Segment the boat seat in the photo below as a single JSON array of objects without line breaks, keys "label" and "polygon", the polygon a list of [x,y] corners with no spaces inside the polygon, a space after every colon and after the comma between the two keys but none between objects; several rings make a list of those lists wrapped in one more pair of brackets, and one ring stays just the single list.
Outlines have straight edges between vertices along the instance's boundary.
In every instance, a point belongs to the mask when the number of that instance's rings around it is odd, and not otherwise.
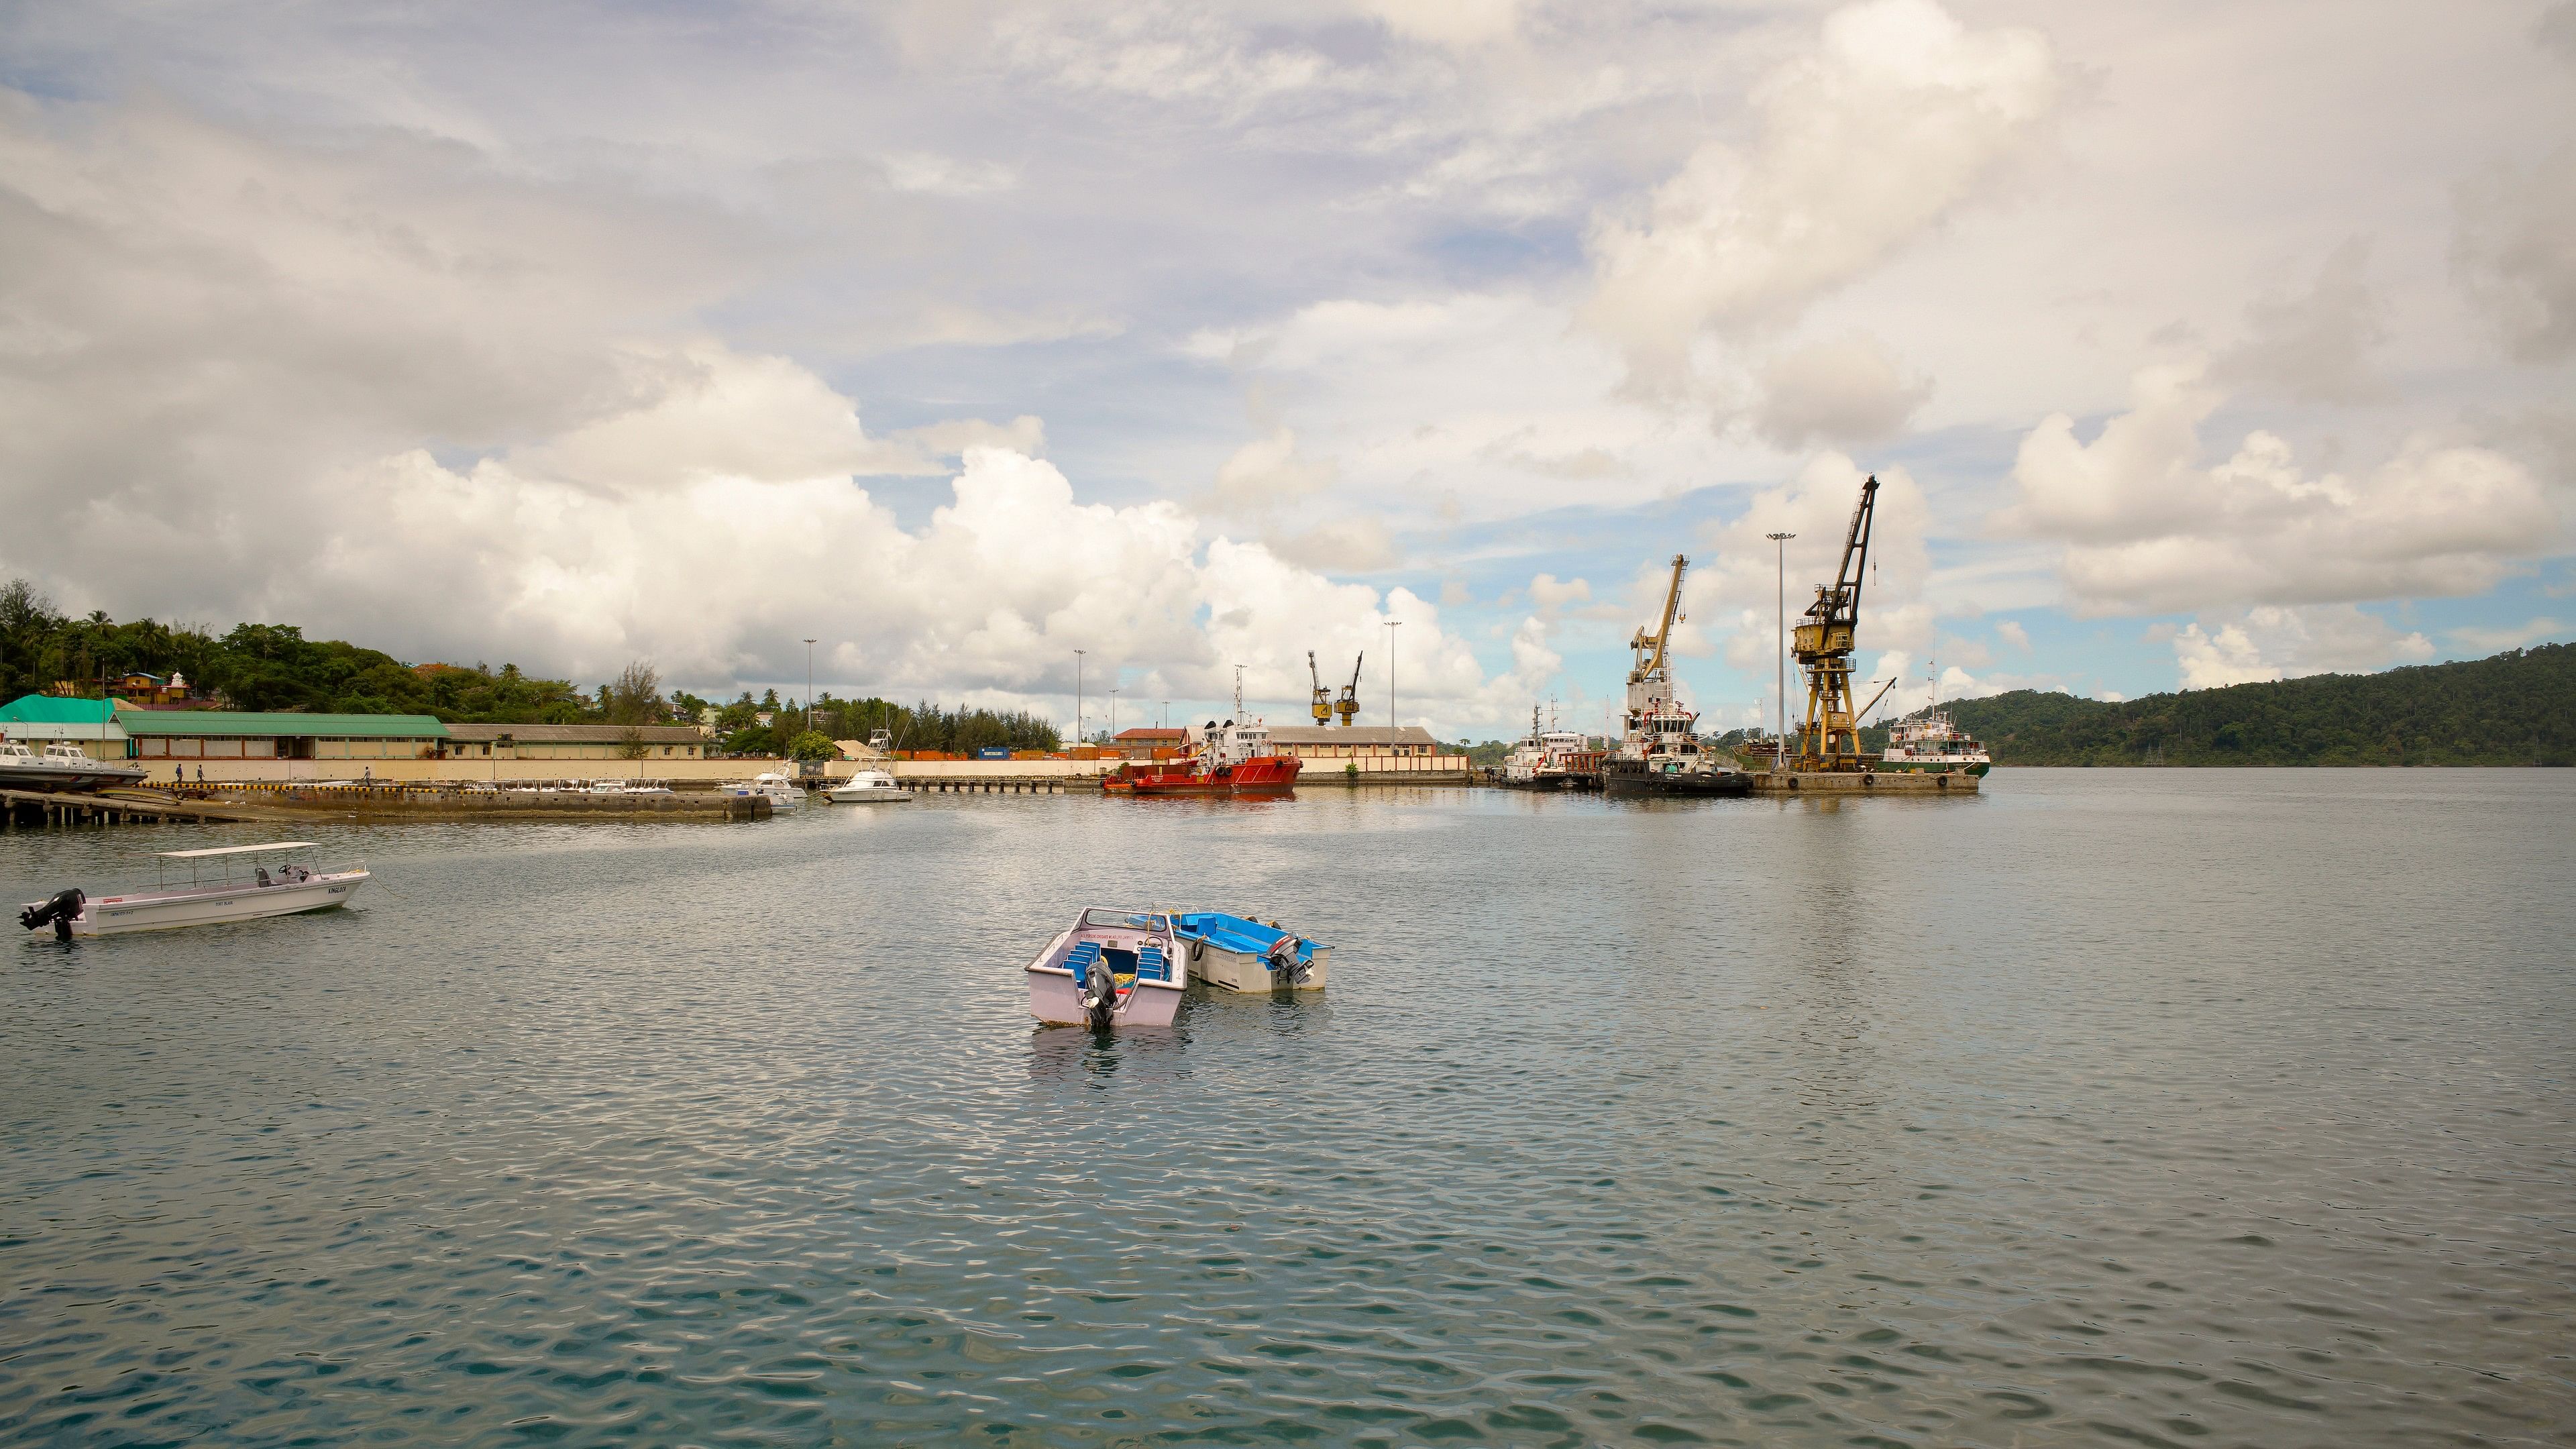
[{"label": "boat seat", "polygon": [[1063,965],[1079,979],[1085,975],[1089,964],[1099,958],[1101,948],[1097,941],[1084,940],[1075,945]]},{"label": "boat seat", "polygon": [[1148,946],[1141,950],[1137,974],[1139,978],[1161,982],[1167,982],[1171,979],[1168,962],[1160,946]]}]

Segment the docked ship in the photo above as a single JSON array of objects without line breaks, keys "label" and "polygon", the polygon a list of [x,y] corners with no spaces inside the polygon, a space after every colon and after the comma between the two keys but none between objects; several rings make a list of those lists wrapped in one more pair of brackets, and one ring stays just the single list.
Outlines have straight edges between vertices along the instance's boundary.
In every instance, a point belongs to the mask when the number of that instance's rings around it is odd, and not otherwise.
[{"label": "docked ship", "polygon": [[1517,743],[1502,765],[1498,783],[1510,788],[1546,791],[1598,789],[1603,755],[1591,749],[1582,732],[1541,727],[1538,709],[1534,708],[1530,735]]},{"label": "docked ship", "polygon": [[1935,705],[1891,724],[1888,744],[1875,762],[1877,770],[1928,773],[1960,772],[1981,778],[1991,769],[1991,757],[1981,743],[1957,727],[1949,713]]},{"label": "docked ship", "polygon": [[40,755],[16,739],[0,739],[0,788],[59,793],[94,792],[104,787],[140,784],[149,777],[143,766],[94,758],[73,744],[59,741],[47,744]]},{"label": "docked ship", "polygon": [[1672,561],[1672,576],[1658,632],[1649,637],[1641,628],[1632,640],[1633,664],[1629,675],[1625,733],[1621,743],[1601,765],[1602,790],[1609,796],[1744,796],[1753,793],[1753,778],[1718,751],[1703,746],[1696,734],[1696,714],[1675,700],[1666,656],[1670,630],[1679,617],[1679,594],[1687,559],[1677,554]]},{"label": "docked ship", "polygon": [[1106,794],[1133,796],[1291,796],[1303,760],[1277,751],[1266,725],[1229,720],[1190,730],[1191,744],[1178,759],[1127,762],[1101,781]]}]

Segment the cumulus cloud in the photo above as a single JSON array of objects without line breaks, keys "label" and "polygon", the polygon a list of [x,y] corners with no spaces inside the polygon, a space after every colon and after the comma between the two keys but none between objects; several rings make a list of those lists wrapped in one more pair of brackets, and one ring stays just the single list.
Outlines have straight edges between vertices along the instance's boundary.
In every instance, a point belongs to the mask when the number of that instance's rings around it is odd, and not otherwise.
[{"label": "cumulus cloud", "polygon": [[2377,617],[2347,604],[2304,608],[2260,606],[2235,617],[2201,620],[2181,628],[2172,639],[2183,690],[2192,690],[2334,672],[2368,672],[2398,664],[2428,662],[2436,650],[2420,632],[2401,632]]},{"label": "cumulus cloud", "polygon": [[2387,385],[2371,371],[2370,355],[2388,339],[2387,304],[2369,278],[2370,245],[2355,237],[2329,255],[2306,291],[2263,295],[2247,308],[2247,336],[2219,358],[2212,372],[2221,381],[2267,388],[2304,401],[2349,402],[2376,395]]},{"label": "cumulus cloud", "polygon": [[1393,33],[1408,39],[1449,46],[1479,46],[1515,38],[1519,24],[1520,0],[1362,0],[1362,9],[1380,19]]},{"label": "cumulus cloud", "polygon": [[1210,498],[1210,511],[1232,516],[1263,517],[1280,507],[1320,493],[1331,487],[1336,471],[1330,460],[1311,460],[1300,455],[1294,431],[1283,426],[1240,447],[1218,470]]},{"label": "cumulus cloud", "polygon": [[2025,627],[2017,621],[2007,619],[1998,621],[1995,626],[1996,634],[2016,649],[2026,653],[2031,650],[2032,644]]},{"label": "cumulus cloud", "polygon": [[[1292,554],[1345,565],[1390,551],[1375,519],[1340,519],[1275,546],[1216,533],[1179,503],[1081,504],[1063,473],[1035,456],[1042,424],[962,419],[872,435],[853,401],[800,362],[711,338],[687,312],[723,296],[743,265],[714,223],[684,208],[546,189],[491,172],[458,148],[385,137],[297,149],[153,110],[64,118],[0,96],[0,512],[0,574],[26,574],[69,604],[174,617],[290,621],[418,658],[492,658],[592,678],[640,655],[699,688],[800,676],[802,636],[823,636],[828,677],[871,689],[1046,706],[1070,688],[1073,648],[1172,699],[1223,697],[1242,661],[1260,698],[1302,699],[1304,649],[1325,646],[1346,657],[1403,618],[1408,707],[1431,719],[1509,719],[1527,687],[1487,673],[1429,602],[1333,581]],[[949,474],[950,501],[908,528],[855,477]]]},{"label": "cumulus cloud", "polygon": [[2018,496],[1997,520],[2005,529],[2063,543],[2060,574],[2079,612],[2188,611],[2223,605],[2318,603],[2480,592],[2497,582],[2516,560],[2547,550],[2559,536],[2559,519],[2544,487],[2519,463],[2491,450],[2417,434],[2367,474],[2307,474],[2283,439],[2262,430],[2248,434],[2232,457],[2212,467],[2201,460],[2197,431],[2222,398],[2198,364],[2149,367],[2136,374],[2130,411],[2111,419],[2088,444],[2065,414],[2048,418],[2023,439],[2012,475]]},{"label": "cumulus cloud", "polygon": [[1883,441],[1894,436],[1931,393],[1928,379],[1906,376],[1881,342],[1863,335],[1813,343],[1774,355],[1759,374],[1760,399],[1754,413],[1754,429],[1767,441],[1786,451],[1819,442],[1844,446]]},{"label": "cumulus cloud", "polygon": [[1956,208],[2051,110],[2060,89],[2059,65],[2042,35],[2022,29],[1969,30],[1933,0],[1867,0],[1829,15],[1817,48],[1773,73],[1756,92],[1761,134],[1748,150],[1714,140],[1700,147],[1639,214],[1601,216],[1589,240],[1597,279],[1586,320],[1623,347],[1636,380],[1657,391],[1678,391],[1690,379],[1690,349],[1704,331],[1738,335],[1787,324],[1813,299],[1859,275]]},{"label": "cumulus cloud", "polygon": [[2552,361],[2576,353],[2576,145],[2563,145],[2529,170],[2504,166],[2461,188],[2454,263],[2471,295],[2500,334],[2512,356],[2528,361]]},{"label": "cumulus cloud", "polygon": [[1529,589],[1531,601],[1542,610],[1552,614],[1575,602],[1589,602],[1593,595],[1588,581],[1579,577],[1560,582],[1553,574],[1542,572],[1533,577]]}]

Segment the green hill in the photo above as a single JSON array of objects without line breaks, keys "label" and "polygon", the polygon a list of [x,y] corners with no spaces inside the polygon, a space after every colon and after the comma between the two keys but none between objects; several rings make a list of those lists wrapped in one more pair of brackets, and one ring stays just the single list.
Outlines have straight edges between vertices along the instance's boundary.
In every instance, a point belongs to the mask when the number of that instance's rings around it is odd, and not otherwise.
[{"label": "green hill", "polygon": [[2559,644],[2507,652],[2487,659],[2398,669],[2372,675],[2329,675],[2152,696],[2117,704],[2026,690],[1952,704],[1958,725],[1985,743],[1998,765],[2136,766],[2576,765],[2576,645]]}]

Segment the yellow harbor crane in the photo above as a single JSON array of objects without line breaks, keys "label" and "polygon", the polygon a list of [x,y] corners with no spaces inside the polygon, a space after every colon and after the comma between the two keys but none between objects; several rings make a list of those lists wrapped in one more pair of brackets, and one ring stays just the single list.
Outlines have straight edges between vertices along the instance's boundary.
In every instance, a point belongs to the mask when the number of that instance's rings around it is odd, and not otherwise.
[{"label": "yellow harbor crane", "polygon": [[1632,666],[1627,681],[1626,731],[1632,736],[1645,732],[1648,717],[1664,712],[1673,699],[1667,661],[1669,634],[1679,617],[1680,590],[1687,563],[1686,557],[1678,554],[1671,560],[1672,574],[1658,629],[1651,637],[1641,627],[1631,640]]},{"label": "yellow harbor crane", "polygon": [[1858,712],[1854,711],[1850,677],[1878,484],[1874,474],[1865,480],[1849,528],[1835,583],[1821,587],[1792,636],[1792,650],[1809,683],[1809,705],[1792,768],[1801,771],[1856,770],[1864,763],[1858,740]]},{"label": "yellow harbor crane", "polygon": [[1354,726],[1359,708],[1356,695],[1364,654],[1363,650],[1355,659],[1351,682],[1340,689],[1339,697],[1332,708],[1338,713],[1343,728]]},{"label": "yellow harbor crane", "polygon": [[1311,649],[1309,655],[1311,693],[1310,702],[1310,712],[1316,727],[1327,727],[1331,722],[1333,708],[1330,690],[1321,685],[1315,654]]}]

